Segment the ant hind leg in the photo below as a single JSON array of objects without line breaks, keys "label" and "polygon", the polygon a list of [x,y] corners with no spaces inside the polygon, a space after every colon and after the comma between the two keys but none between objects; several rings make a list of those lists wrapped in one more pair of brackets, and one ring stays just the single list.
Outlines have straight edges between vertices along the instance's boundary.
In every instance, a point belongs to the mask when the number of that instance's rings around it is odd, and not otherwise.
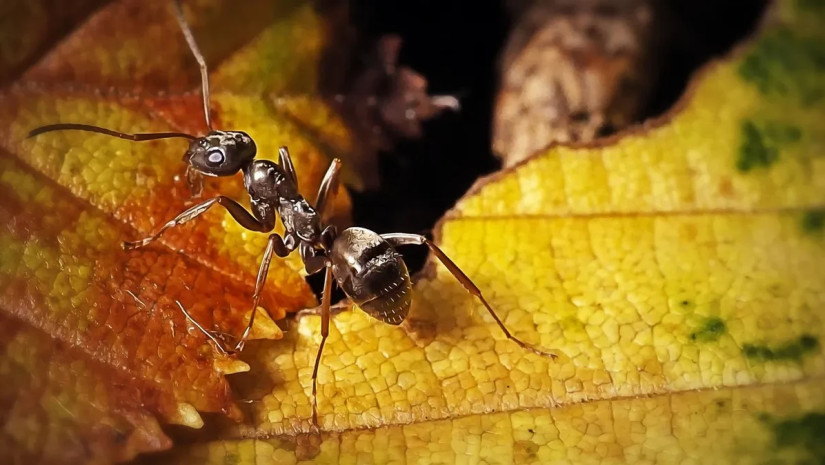
[{"label": "ant hind leg", "polygon": [[465,288],[468,292],[480,300],[504,333],[506,337],[524,349],[529,350],[539,355],[557,358],[555,353],[542,350],[524,342],[518,338],[512,335],[482,294],[480,290],[460,268],[439,248],[431,241],[424,236],[415,234],[400,233],[382,234],[381,237],[393,246],[410,245],[427,245],[431,251],[451,273]]},{"label": "ant hind leg", "polygon": [[325,343],[329,334],[331,290],[332,282],[332,272],[331,263],[328,262],[325,271],[325,276],[321,307],[321,334],[322,338],[318,350],[312,375],[312,418],[313,426],[317,429],[319,428],[317,410],[317,375]]},{"label": "ant hind leg", "polygon": [[283,146],[279,148],[279,164],[286,173],[290,178],[297,189],[298,187],[298,181],[296,172],[293,164],[287,147]]},{"label": "ant hind leg", "polygon": [[342,165],[340,159],[336,158],[331,163],[321,182],[314,206],[318,213],[318,214],[323,216],[327,206],[331,201],[338,188],[340,170]]}]

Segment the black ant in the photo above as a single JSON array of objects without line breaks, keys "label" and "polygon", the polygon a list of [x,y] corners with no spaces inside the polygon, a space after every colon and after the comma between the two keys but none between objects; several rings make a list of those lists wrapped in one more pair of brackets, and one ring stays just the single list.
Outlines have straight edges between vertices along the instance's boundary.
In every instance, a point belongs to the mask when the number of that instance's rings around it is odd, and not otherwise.
[{"label": "black ant", "polygon": [[[310,204],[298,191],[297,177],[287,147],[280,147],[278,164],[265,160],[256,160],[256,145],[249,135],[241,131],[222,131],[211,129],[208,68],[183,15],[179,0],[173,0],[175,14],[190,49],[200,66],[204,114],[209,133],[202,138],[180,133],[156,133],[126,134],[91,125],[67,123],[42,126],[31,131],[29,137],[56,130],[78,130],[100,133],[134,141],[143,141],[170,138],[185,138],[191,141],[184,157],[191,188],[194,177],[190,171],[207,176],[229,176],[243,171],[245,188],[249,192],[252,213],[228,197],[218,196],[202,202],[184,211],[161,227],[155,234],[137,241],[123,243],[123,249],[130,250],[145,246],[155,241],[168,229],[191,221],[216,204],[225,208],[238,223],[247,229],[270,234],[257,276],[249,322],[234,348],[226,348],[215,336],[200,325],[178,304],[186,316],[226,355],[241,351],[252,329],[255,315],[273,254],[283,258],[298,248],[308,275],[324,271],[325,277],[320,309],[322,336],[312,374],[312,421],[317,428],[317,374],[324,346],[329,333],[332,277],[352,302],[371,316],[385,323],[398,326],[406,319],[410,308],[412,289],[410,276],[405,263],[394,247],[406,245],[426,245],[462,285],[484,305],[506,336],[521,347],[541,355],[556,358],[555,354],[534,348],[512,335],[469,277],[431,241],[422,235],[401,233],[379,234],[364,228],[350,227],[339,233],[334,226],[322,224],[322,214],[336,191],[341,163],[339,159],[334,159],[323,178],[314,204]],[[272,232],[279,215],[284,225],[284,237]]]}]

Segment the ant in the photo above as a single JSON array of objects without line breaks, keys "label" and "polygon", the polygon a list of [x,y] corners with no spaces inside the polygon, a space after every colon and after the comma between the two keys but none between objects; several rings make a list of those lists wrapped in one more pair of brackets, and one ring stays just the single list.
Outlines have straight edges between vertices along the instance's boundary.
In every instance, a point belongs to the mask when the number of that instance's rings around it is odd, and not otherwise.
[{"label": "ant", "polygon": [[[86,124],[62,123],[38,127],[30,132],[29,138],[50,131],[73,130],[93,132],[135,141],[145,141],[169,138],[185,138],[191,142],[184,156],[190,188],[199,175],[222,177],[242,172],[251,204],[251,213],[234,200],[220,195],[194,205],[163,225],[155,234],[140,240],[123,243],[123,249],[130,250],[146,246],[159,239],[165,231],[193,220],[215,205],[221,206],[245,229],[270,234],[256,279],[250,319],[234,348],[227,348],[210,332],[206,330],[177,302],[185,315],[225,356],[242,351],[252,328],[260,297],[273,255],[283,258],[298,249],[308,275],[324,271],[324,283],[320,309],[321,321],[321,338],[312,375],[312,420],[317,429],[317,373],[330,326],[330,304],[333,279],[351,301],[368,314],[386,324],[399,325],[406,319],[411,305],[412,289],[410,276],[404,260],[394,247],[408,245],[425,245],[465,288],[481,302],[507,337],[523,348],[544,356],[556,358],[555,354],[537,349],[512,335],[474,283],[439,247],[422,235],[402,233],[378,234],[362,227],[351,227],[338,232],[335,226],[322,224],[322,216],[338,186],[341,161],[334,158],[323,178],[314,203],[310,204],[298,191],[297,177],[287,147],[279,148],[279,163],[255,159],[257,151],[254,141],[246,132],[214,130],[211,125],[208,73],[205,61],[185,20],[179,0],[173,0],[175,16],[192,53],[200,66],[204,114],[209,133],[201,137],[180,133],[146,133],[128,134]],[[279,216],[284,226],[284,237],[272,231]]]}]

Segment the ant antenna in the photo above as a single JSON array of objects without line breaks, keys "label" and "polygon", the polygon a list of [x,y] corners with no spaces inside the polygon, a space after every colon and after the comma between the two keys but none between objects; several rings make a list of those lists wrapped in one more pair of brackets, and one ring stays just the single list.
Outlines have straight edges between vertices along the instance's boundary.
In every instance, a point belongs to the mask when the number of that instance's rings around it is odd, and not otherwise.
[{"label": "ant antenna", "polygon": [[205,122],[210,132],[213,131],[210,116],[210,97],[207,67],[205,60],[198,47],[190,28],[185,20],[180,2],[180,0],[173,0],[175,15],[184,36],[193,55],[198,63],[200,68]]},{"label": "ant antenna", "polygon": [[183,138],[191,140],[195,140],[197,138],[189,134],[172,132],[150,133],[141,133],[133,134],[123,133],[92,125],[72,123],[60,123],[58,124],[46,125],[34,129],[29,132],[28,137],[33,137],[43,133],[62,130],[76,130],[103,134],[133,141],[146,141],[170,138]]}]

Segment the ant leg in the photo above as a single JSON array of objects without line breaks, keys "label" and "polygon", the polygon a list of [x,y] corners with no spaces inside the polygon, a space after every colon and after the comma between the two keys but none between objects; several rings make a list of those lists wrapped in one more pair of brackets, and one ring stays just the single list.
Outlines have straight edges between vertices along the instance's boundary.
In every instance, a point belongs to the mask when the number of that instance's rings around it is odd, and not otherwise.
[{"label": "ant leg", "polygon": [[[351,302],[345,299],[338,303],[330,306],[330,313],[331,317],[350,309]],[[321,306],[320,306],[300,310],[295,313],[295,318],[300,319],[310,315],[315,316],[321,316]]]},{"label": "ant leg", "polygon": [[329,225],[322,231],[321,236],[321,242],[328,250],[331,249],[333,242],[337,235],[337,228],[333,225]]},{"label": "ant leg", "polygon": [[331,199],[331,195],[335,193],[337,189],[339,176],[341,165],[341,159],[335,158],[331,163],[320,185],[315,204],[315,208],[319,215],[323,216],[326,205]]},{"label": "ant leg", "polygon": [[175,302],[188,320],[210,340],[213,342],[220,353],[225,356],[228,356],[230,352],[224,348],[222,344],[212,333],[208,331],[199,324],[188,312],[184,307],[181,302],[176,300]]},{"label": "ant leg", "polygon": [[198,47],[190,28],[185,20],[180,2],[180,0],[173,0],[175,16],[192,54],[199,64],[202,84],[202,92],[205,121],[208,129],[212,131],[210,112],[210,94],[207,65],[203,56]]},{"label": "ant leg", "polygon": [[319,428],[317,414],[317,374],[324,346],[329,333],[331,289],[332,283],[331,263],[327,262],[325,272],[324,286],[320,311],[322,320],[321,323],[321,335],[322,337],[316,357],[312,377],[312,421],[316,429]]},{"label": "ant leg", "polygon": [[283,146],[279,148],[279,164],[291,179],[297,190],[298,184],[297,175],[293,164],[287,147]]},{"label": "ant leg", "polygon": [[189,165],[187,165],[185,174],[186,178],[187,185],[190,190],[190,194],[192,198],[200,198],[202,194],[203,188],[203,175]]},{"label": "ant leg", "polygon": [[471,294],[480,300],[504,333],[506,337],[525,349],[541,355],[557,358],[556,354],[538,349],[524,342],[512,335],[483,296],[480,290],[460,268],[439,248],[434,243],[423,236],[414,234],[398,233],[380,235],[392,246],[411,245],[427,245],[430,250],[465,288]]},{"label": "ant leg", "polygon": [[299,250],[307,275],[312,275],[322,270],[327,264],[328,260],[326,256],[322,254],[317,254],[315,249],[305,243],[301,243]]},{"label": "ant leg", "polygon": [[129,242],[124,242],[122,246],[126,250],[130,250],[145,246],[156,240],[169,228],[183,224],[195,218],[205,212],[216,203],[224,207],[239,224],[247,229],[260,232],[266,232],[271,230],[274,225],[266,224],[260,221],[253,216],[239,204],[230,198],[223,196],[218,196],[198,204],[186,210],[165,224],[153,235],[137,241]]},{"label": "ant leg", "polygon": [[294,236],[287,236],[287,243],[277,234],[273,233],[269,237],[267,244],[260,266],[256,282],[250,318],[246,328],[235,346],[234,351],[238,352],[242,351],[244,346],[253,326],[255,316],[257,311],[259,299],[264,286],[270,265],[273,253],[282,258],[286,257],[297,245]]}]

